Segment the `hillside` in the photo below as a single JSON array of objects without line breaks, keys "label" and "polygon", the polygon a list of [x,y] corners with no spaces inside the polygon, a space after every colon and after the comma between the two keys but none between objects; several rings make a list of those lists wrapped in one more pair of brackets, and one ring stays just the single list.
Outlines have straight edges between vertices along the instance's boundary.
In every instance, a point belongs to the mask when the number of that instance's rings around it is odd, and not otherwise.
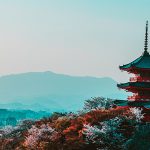
[{"label": "hillside", "polygon": [[26,108],[34,109],[39,110],[39,109],[44,110],[57,111],[76,110],[82,108],[85,99],[98,96],[102,96],[112,98],[125,99],[126,96],[124,92],[118,90],[116,86],[117,82],[112,79],[107,77],[103,78],[87,77],[80,77],[58,74],[51,72],[36,72],[34,73],[27,73],[21,74],[11,75],[0,77],[0,103],[1,103],[0,107],[4,108],[7,107],[15,108],[15,106],[21,109],[25,107]]}]

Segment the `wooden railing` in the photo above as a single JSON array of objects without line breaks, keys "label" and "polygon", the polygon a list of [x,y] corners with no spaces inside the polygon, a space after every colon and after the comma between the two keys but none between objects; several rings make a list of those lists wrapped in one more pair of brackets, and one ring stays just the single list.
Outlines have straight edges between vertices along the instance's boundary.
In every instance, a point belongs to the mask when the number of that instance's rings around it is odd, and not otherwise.
[{"label": "wooden railing", "polygon": [[150,96],[144,96],[135,95],[131,96],[128,96],[128,100],[132,101],[133,99],[133,101],[136,100],[150,100]]},{"label": "wooden railing", "polygon": [[130,80],[130,82],[150,82],[150,78],[146,77],[131,77]]}]

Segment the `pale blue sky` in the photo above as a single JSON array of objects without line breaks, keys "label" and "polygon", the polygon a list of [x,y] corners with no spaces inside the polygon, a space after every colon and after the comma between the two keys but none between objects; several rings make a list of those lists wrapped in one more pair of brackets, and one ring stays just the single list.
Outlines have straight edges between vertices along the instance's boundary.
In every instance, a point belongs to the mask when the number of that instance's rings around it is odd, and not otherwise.
[{"label": "pale blue sky", "polygon": [[130,62],[142,53],[144,43],[145,25],[146,20],[150,20],[150,0],[12,0],[0,0],[0,75],[34,71],[45,71],[50,70],[59,73],[74,75],[85,75],[101,77],[108,76],[120,81],[127,80],[127,75],[119,70],[117,66]]}]

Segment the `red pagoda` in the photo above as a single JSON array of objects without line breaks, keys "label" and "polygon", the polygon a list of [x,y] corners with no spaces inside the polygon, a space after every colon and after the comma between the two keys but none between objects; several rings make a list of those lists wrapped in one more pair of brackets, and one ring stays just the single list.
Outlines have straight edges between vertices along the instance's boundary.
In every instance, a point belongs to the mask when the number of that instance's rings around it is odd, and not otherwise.
[{"label": "red pagoda", "polygon": [[145,42],[144,51],[142,55],[138,58],[130,63],[125,65],[119,66],[120,70],[126,71],[129,73],[135,74],[134,75],[134,77],[131,77],[129,82],[125,83],[117,84],[118,87],[122,89],[124,89],[129,92],[132,92],[133,94],[133,95],[128,97],[128,101],[131,102],[145,102],[150,102],[150,55],[148,51],[148,22],[147,20],[146,25]]}]

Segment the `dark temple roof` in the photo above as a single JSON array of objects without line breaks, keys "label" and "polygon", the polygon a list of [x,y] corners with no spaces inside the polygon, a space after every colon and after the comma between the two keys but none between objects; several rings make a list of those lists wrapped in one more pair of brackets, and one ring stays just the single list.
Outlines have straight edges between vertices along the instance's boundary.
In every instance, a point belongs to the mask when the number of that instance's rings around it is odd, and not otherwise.
[{"label": "dark temple roof", "polygon": [[150,54],[146,51],[144,51],[143,55],[138,58],[130,63],[125,65],[120,66],[119,68],[122,69],[126,69],[134,67],[137,68],[150,69]]},{"label": "dark temple roof", "polygon": [[118,87],[121,88],[133,87],[140,88],[149,88],[150,90],[150,82],[126,82],[128,83],[117,84]]}]

